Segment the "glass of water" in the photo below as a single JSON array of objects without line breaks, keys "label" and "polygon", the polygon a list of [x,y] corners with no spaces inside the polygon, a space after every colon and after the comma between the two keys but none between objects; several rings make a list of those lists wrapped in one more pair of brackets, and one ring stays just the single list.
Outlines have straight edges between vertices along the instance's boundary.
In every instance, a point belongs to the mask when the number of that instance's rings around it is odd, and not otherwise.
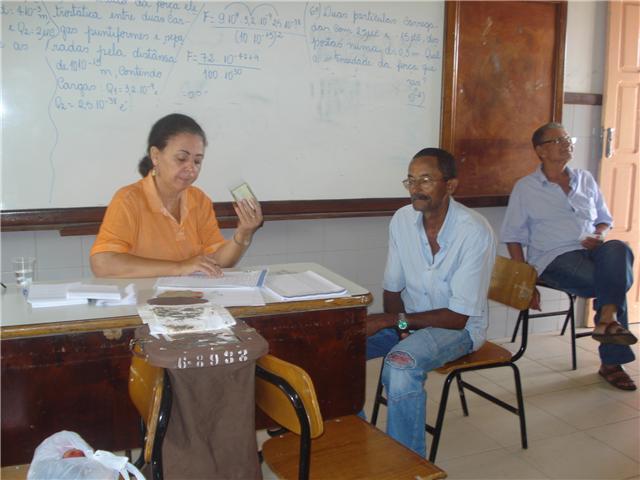
[{"label": "glass of water", "polygon": [[13,259],[13,264],[17,285],[19,289],[24,296],[27,296],[29,291],[30,286],[33,281],[34,275],[35,258],[31,257],[18,257]]}]

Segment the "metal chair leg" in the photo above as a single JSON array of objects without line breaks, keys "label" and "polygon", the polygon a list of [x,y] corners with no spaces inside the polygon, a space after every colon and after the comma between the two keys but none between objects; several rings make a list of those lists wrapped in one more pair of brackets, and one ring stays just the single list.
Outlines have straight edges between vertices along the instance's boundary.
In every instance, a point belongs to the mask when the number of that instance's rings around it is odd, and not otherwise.
[{"label": "metal chair leg", "polygon": [[371,419],[371,424],[375,426],[377,422],[380,404],[385,402],[382,396],[383,385],[382,382],[382,373],[384,366],[384,358],[381,366],[380,371],[376,392],[374,399],[374,402]]},{"label": "metal chair leg", "polygon": [[574,295],[568,295],[570,304],[568,316],[570,316],[571,340],[572,367],[573,371],[577,369],[576,341],[575,321],[574,308]]},{"label": "metal chair leg", "polygon": [[458,390],[461,403],[464,416],[468,416],[469,415],[468,410],[463,384],[460,373],[456,374],[456,381],[458,386]]},{"label": "metal chair leg", "polygon": [[143,419],[141,417],[139,420],[139,427],[142,441],[141,442],[142,448],[140,449],[140,453],[137,459],[133,463],[137,468],[141,468],[145,463],[144,458],[145,445],[146,427]]},{"label": "metal chair leg", "polygon": [[568,312],[563,323],[562,330],[561,328],[560,336],[562,336],[565,334],[566,328],[568,325],[570,321],[570,317],[571,318],[569,313]]},{"label": "metal chair leg", "polygon": [[575,296],[567,292],[563,292],[566,293],[569,300],[569,308],[568,308],[560,335],[562,336],[565,333],[567,326],[570,326],[571,342],[572,370],[577,370],[576,344],[575,321],[574,304]]},{"label": "metal chair leg", "polygon": [[153,480],[163,480],[162,445],[167,429],[170,418],[173,397],[171,383],[167,370],[165,368],[164,375],[164,382],[160,408],[158,423],[156,430],[156,435],[154,440],[151,458],[151,467]]},{"label": "metal chair leg", "polygon": [[[576,339],[590,334],[575,334],[575,304],[576,296],[565,290],[544,284],[538,283],[538,286],[558,291],[567,295],[569,301],[569,305],[567,309],[558,311],[539,313],[530,315],[530,318],[541,318],[563,314],[565,315],[563,324],[560,332],[560,336],[564,335],[568,327],[570,328],[571,340],[570,338],[571,344],[572,368],[573,370],[577,370]],[[513,343],[515,339],[520,320],[519,316],[511,341]]]},{"label": "metal chair leg", "polygon": [[522,448],[527,450],[528,446],[524,405],[522,390],[520,375],[518,367],[514,363],[510,363],[514,373],[514,380],[516,389],[516,393],[518,408],[518,415],[520,423],[521,436]]},{"label": "metal chair leg", "polygon": [[435,463],[436,456],[443,425],[451,382],[456,375],[456,372],[451,372],[447,377],[444,383],[435,426],[433,428],[433,435],[431,448],[429,452],[429,462]]},{"label": "metal chair leg", "polygon": [[516,339],[518,331],[520,327],[522,317],[522,313],[519,313],[517,320],[511,339],[511,343],[514,343]]}]

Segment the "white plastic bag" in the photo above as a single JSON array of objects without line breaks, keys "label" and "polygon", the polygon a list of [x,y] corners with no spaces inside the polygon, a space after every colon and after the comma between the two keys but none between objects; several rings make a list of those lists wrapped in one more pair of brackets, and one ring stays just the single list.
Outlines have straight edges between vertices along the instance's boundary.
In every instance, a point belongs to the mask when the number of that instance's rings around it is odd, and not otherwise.
[{"label": "white plastic bag", "polygon": [[[130,480],[130,472],[139,480],[144,480],[144,477],[136,467],[128,462],[128,458],[116,456],[109,452],[100,450],[94,451],[76,432],[61,431],[45,439],[36,449],[27,476],[27,480],[118,480],[120,475],[125,480]],[[76,449],[82,452],[85,456],[65,458],[63,456],[67,451]]]}]

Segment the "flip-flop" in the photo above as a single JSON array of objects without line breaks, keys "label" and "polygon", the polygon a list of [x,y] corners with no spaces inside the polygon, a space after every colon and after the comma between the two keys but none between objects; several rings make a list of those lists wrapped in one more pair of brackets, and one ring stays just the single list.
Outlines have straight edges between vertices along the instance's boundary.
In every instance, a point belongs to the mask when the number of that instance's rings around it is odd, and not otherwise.
[{"label": "flip-flop", "polygon": [[631,345],[637,343],[637,338],[630,332],[616,321],[607,324],[603,333],[599,333],[595,332],[591,335],[593,339],[604,344]]},{"label": "flip-flop", "polygon": [[634,391],[638,388],[633,381],[622,367],[618,365],[618,368],[609,372],[605,373],[600,369],[598,373],[601,376],[611,385],[616,388],[623,390],[630,391]]}]

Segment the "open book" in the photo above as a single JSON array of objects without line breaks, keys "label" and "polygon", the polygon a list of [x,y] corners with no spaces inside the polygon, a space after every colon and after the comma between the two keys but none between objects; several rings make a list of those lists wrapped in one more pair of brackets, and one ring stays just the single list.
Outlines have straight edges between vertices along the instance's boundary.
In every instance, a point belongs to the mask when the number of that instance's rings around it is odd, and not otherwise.
[{"label": "open book", "polygon": [[156,290],[198,290],[220,288],[250,288],[261,287],[267,274],[267,269],[263,270],[239,271],[224,271],[223,277],[211,277],[200,275],[161,277],[156,281],[155,286]]},{"label": "open book", "polygon": [[317,299],[339,297],[347,295],[347,289],[332,282],[310,270],[304,272],[280,274],[268,274],[265,284],[266,289],[275,296],[282,301]]}]

